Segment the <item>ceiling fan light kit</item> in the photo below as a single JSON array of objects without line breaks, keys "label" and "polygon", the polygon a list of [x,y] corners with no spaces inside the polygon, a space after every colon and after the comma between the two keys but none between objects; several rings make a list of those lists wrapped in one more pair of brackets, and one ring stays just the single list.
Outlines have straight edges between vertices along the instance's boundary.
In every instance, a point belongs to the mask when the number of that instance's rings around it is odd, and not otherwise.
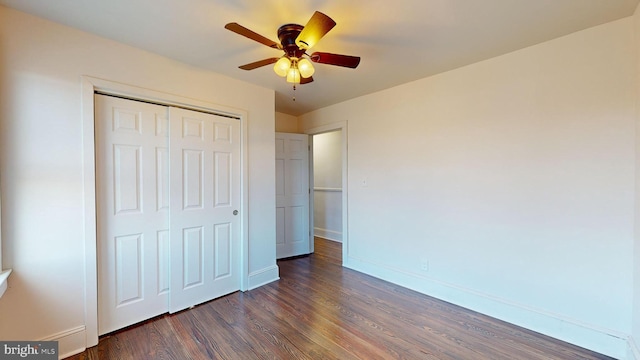
[{"label": "ceiling fan light kit", "polygon": [[309,79],[316,72],[311,62],[305,58],[300,59],[294,58],[290,59],[286,57],[283,57],[278,60],[274,66],[274,72],[281,77],[286,77],[287,82],[296,84],[301,82],[301,78],[305,78]]},{"label": "ceiling fan light kit", "polygon": [[285,54],[279,58],[270,58],[243,65],[238,68],[245,70],[252,70],[267,65],[276,63],[273,68],[277,76],[285,77],[287,82],[294,84],[294,91],[296,84],[305,84],[313,81],[312,75],[316,72],[312,62],[350,68],[355,68],[359,65],[360,57],[345,55],[320,52],[315,52],[309,55],[305,52],[312,47],[336,25],[335,21],[323,13],[316,11],[304,27],[297,24],[284,24],[277,31],[279,44],[236,23],[225,24],[226,29],[275,49],[283,50]]}]

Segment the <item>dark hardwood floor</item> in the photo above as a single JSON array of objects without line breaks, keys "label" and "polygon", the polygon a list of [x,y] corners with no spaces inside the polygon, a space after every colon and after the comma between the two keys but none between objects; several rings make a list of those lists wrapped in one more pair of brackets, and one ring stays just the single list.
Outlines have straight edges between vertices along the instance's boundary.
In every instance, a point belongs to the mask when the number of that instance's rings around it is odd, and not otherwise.
[{"label": "dark hardwood floor", "polygon": [[69,359],[349,359],[610,359],[604,356],[432,298],[372,277],[341,267],[341,244],[316,238],[314,255],[279,261],[281,280],[244,293],[237,292],[176,314],[161,316],[100,338],[99,344]]}]

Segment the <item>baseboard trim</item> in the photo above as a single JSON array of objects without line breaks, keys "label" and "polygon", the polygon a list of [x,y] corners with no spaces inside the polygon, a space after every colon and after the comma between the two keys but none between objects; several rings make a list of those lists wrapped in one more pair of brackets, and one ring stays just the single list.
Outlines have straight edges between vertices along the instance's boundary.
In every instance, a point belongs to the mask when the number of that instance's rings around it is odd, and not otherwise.
[{"label": "baseboard trim", "polygon": [[628,350],[627,359],[630,360],[640,360],[640,348],[637,343],[631,335],[628,339]]},{"label": "baseboard trim", "polygon": [[[3,271],[0,267],[0,298],[5,293],[8,288],[7,280],[12,271],[11,269],[10,269]],[[0,257],[0,264],[2,259]]]},{"label": "baseboard trim", "polygon": [[619,359],[624,359],[628,352],[628,335],[594,325],[586,324],[576,320],[536,309],[504,299],[470,289],[398,269],[352,257],[343,260],[343,266],[448,302],[510,323],[594,351]]},{"label": "baseboard trim", "polygon": [[39,340],[42,341],[58,341],[58,346],[59,360],[82,352],[86,349],[86,329],[84,325],[64,331],[63,331]]},{"label": "baseboard trim", "polygon": [[331,230],[323,228],[315,227],[314,230],[314,236],[320,237],[326,239],[338,242],[342,242],[342,232],[338,231]]},{"label": "baseboard trim", "polygon": [[272,266],[267,268],[265,268],[255,272],[250,273],[248,277],[248,290],[251,290],[269,283],[275,281],[279,280],[279,268],[276,264]]},{"label": "baseboard trim", "polygon": [[337,240],[326,237],[315,235],[313,236],[316,237],[329,241],[338,243],[342,243],[342,241]]}]

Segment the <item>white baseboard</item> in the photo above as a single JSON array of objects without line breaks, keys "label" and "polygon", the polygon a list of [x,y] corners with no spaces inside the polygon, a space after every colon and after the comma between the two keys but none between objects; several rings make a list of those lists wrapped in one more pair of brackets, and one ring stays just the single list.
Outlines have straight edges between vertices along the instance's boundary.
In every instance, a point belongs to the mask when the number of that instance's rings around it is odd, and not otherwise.
[{"label": "white baseboard", "polygon": [[[12,271],[11,269],[10,269],[3,271],[0,267],[0,298],[5,293],[8,288],[7,280]],[[0,258],[0,264],[1,262],[2,258],[1,260]]]},{"label": "white baseboard", "polygon": [[248,279],[248,286],[247,290],[250,290],[280,279],[279,276],[279,269],[277,265],[273,265],[275,266],[270,267],[254,272],[250,273]]},{"label": "white baseboard", "polygon": [[83,325],[50,336],[39,340],[42,341],[58,341],[58,358],[61,359],[83,352],[86,348],[86,330],[84,325]]},{"label": "white baseboard", "polygon": [[627,360],[640,360],[640,348],[637,343],[631,335],[628,339],[628,349]]},{"label": "white baseboard", "polygon": [[314,229],[314,236],[315,236],[319,237],[338,242],[342,242],[342,232],[316,227]]},{"label": "white baseboard", "polygon": [[[576,320],[536,309],[488,294],[405,271],[347,256],[343,263],[344,266],[352,269],[413,290],[451,303],[549,336],[594,351],[619,359],[625,359],[629,351],[628,335],[581,322]],[[637,357],[631,360],[640,360]]]}]

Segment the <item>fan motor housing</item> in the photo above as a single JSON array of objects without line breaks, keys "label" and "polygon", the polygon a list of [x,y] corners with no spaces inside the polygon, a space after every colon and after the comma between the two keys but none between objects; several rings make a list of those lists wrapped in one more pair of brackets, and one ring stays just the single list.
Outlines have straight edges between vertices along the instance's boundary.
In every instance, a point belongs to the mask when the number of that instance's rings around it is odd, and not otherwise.
[{"label": "fan motor housing", "polygon": [[304,27],[298,24],[286,24],[281,26],[278,30],[278,38],[280,41],[284,51],[287,55],[289,57],[301,58],[305,51],[304,49],[300,49],[296,44],[295,41],[298,36]]}]

